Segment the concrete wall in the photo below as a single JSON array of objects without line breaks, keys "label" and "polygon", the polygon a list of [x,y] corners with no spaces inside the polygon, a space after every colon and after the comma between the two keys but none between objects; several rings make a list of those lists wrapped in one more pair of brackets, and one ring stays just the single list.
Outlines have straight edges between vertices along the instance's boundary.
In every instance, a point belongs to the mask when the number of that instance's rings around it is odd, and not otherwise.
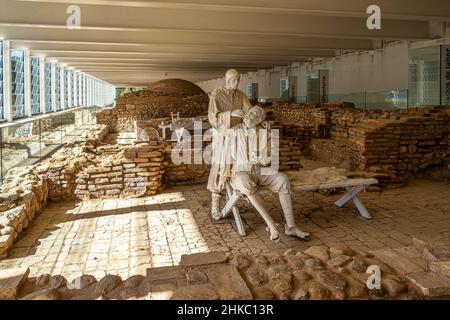
[{"label": "concrete wall", "polygon": [[[284,76],[297,76],[297,96],[306,96],[306,77],[308,72],[323,69],[329,69],[329,94],[341,94],[361,92],[375,92],[408,89],[408,68],[409,59],[408,48],[423,47],[441,44],[450,44],[450,27],[445,39],[412,43],[403,41],[388,44],[382,49],[378,49],[371,52],[358,52],[341,55],[335,58],[319,59],[311,63],[292,63],[287,66],[279,66],[269,70],[260,70],[242,75],[240,87],[245,93],[246,84],[254,82],[259,84],[259,98],[279,98],[280,94],[279,85],[279,79]],[[196,83],[208,93],[225,82],[224,77]]]}]

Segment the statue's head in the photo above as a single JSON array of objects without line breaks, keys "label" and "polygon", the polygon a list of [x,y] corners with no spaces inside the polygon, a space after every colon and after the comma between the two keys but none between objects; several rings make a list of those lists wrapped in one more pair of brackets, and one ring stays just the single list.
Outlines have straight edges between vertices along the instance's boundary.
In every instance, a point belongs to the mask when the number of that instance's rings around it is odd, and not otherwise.
[{"label": "statue's head", "polygon": [[226,84],[226,88],[230,90],[236,90],[238,87],[240,80],[240,76],[239,72],[235,69],[231,69],[227,71],[225,76]]},{"label": "statue's head", "polygon": [[243,121],[245,126],[249,128],[256,128],[256,126],[263,122],[266,118],[266,113],[264,109],[258,106],[253,106],[245,115]]}]

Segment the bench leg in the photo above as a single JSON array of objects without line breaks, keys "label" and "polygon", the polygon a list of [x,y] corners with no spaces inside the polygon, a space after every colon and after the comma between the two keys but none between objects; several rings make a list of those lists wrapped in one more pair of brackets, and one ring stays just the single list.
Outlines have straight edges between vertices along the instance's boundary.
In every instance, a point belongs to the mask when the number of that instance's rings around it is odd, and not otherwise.
[{"label": "bench leg", "polygon": [[226,185],[227,198],[227,202],[221,213],[223,218],[226,218],[232,210],[238,233],[242,236],[246,236],[245,228],[243,223],[238,209],[236,206],[237,203],[241,197],[238,193],[232,191],[229,185]]},{"label": "bench leg", "polygon": [[224,208],[223,208],[221,212],[222,218],[226,218],[235,206],[240,198],[237,194],[233,193],[230,198],[227,196],[228,199],[226,204]]},{"label": "bench leg", "polygon": [[342,197],[337,201],[335,203],[338,207],[342,207],[344,205],[349,201],[352,200],[361,216],[366,219],[372,219],[371,215],[369,213],[364,205],[358,195],[358,193],[364,190],[364,186],[357,186],[355,187],[351,187],[347,188],[348,192]]}]

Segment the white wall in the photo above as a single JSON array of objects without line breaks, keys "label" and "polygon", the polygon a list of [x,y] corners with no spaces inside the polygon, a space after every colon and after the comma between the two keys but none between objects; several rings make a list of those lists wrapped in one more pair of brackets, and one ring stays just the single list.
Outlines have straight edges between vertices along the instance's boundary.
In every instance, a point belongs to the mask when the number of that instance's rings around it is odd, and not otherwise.
[{"label": "white wall", "polygon": [[[279,89],[279,79],[284,76],[297,76],[298,96],[306,96],[306,76],[309,71],[324,69],[329,69],[329,94],[340,94],[362,92],[373,92],[408,89],[408,65],[409,61],[408,50],[412,47],[422,47],[446,43],[450,45],[450,28],[447,28],[447,38],[439,40],[413,43],[405,42],[397,42],[386,45],[383,49],[375,50],[371,52],[359,52],[342,55],[335,58],[321,59],[312,63],[293,63],[288,66],[281,66],[268,70],[260,70],[242,75],[240,89],[244,91],[247,84],[253,82],[259,84],[259,97],[278,98],[280,94]],[[224,84],[224,78],[220,78],[197,83],[203,90],[209,93],[217,87]]]}]

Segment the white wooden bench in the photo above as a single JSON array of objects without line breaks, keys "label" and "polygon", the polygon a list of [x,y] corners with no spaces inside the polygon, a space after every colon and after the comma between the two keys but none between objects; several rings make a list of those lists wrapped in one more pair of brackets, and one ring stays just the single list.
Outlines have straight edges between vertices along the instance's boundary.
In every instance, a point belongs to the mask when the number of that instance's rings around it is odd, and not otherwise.
[{"label": "white wooden bench", "polygon": [[[350,179],[342,181],[327,183],[307,185],[303,184],[296,185],[291,183],[292,190],[299,191],[315,191],[329,189],[346,188],[347,193],[334,203],[339,207],[344,206],[347,202],[352,201],[355,205],[360,215],[366,219],[372,219],[372,217],[362,202],[358,195],[362,191],[364,191],[367,186],[378,184],[378,180],[372,178],[368,179]],[[232,211],[238,232],[242,236],[246,235],[245,229],[238,209],[236,205],[243,196],[240,192],[233,190],[229,182],[225,182],[226,196],[227,201],[225,206],[221,212],[223,218],[226,218]]]}]

